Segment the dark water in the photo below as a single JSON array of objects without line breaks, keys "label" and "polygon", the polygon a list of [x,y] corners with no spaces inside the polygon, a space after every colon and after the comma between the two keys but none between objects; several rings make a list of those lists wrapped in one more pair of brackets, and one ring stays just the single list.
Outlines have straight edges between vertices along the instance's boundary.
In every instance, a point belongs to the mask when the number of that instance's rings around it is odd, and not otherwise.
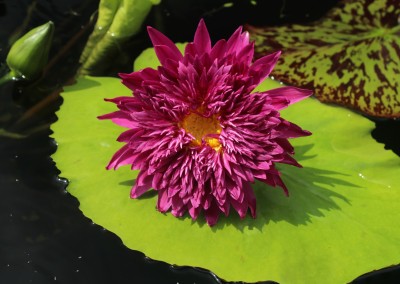
[{"label": "dark water", "polygon": [[[49,124],[56,120],[54,113],[63,102],[57,93],[61,86],[73,81],[80,52],[90,31],[89,19],[97,8],[97,1],[11,1],[0,1],[0,38],[1,44],[0,57],[2,63],[7,52],[7,41],[11,36],[51,19],[56,23],[56,35],[51,57],[57,59],[41,79],[33,84],[18,82],[3,86],[0,90],[0,127],[27,136],[19,138],[0,137],[0,283],[191,283],[226,283],[210,272],[190,267],[174,267],[169,264],[148,259],[142,253],[126,248],[117,236],[93,223],[80,212],[78,201],[66,191],[67,181],[58,178],[59,172],[49,156],[56,150],[56,143],[50,138]],[[264,12],[256,11],[249,1],[241,1],[235,8],[225,9],[218,8],[223,1],[184,1],[187,5],[172,0],[164,1],[162,6],[152,12],[148,21],[167,33],[175,40],[190,40],[199,17],[204,17],[210,29],[216,37],[227,37],[237,25],[247,22],[255,24],[303,21],[319,18],[335,1],[329,1],[316,8],[312,1],[302,1],[301,8],[294,5],[295,1],[276,1]],[[398,136],[400,125],[398,121],[383,121],[377,121],[377,127],[372,134],[377,141],[385,143],[386,147],[400,154],[400,142]],[[145,35],[140,34],[134,42],[126,44],[124,58],[129,64],[124,64],[122,60],[116,60],[120,65],[104,69],[104,75],[113,75],[118,71],[128,70],[133,59],[149,43]],[[400,267],[391,267],[359,278],[353,283],[395,283],[400,277]],[[45,107],[31,108],[43,100],[48,101]],[[68,50],[61,49],[70,42]],[[25,19],[26,27],[21,26]],[[233,21],[224,21],[227,17]]]}]

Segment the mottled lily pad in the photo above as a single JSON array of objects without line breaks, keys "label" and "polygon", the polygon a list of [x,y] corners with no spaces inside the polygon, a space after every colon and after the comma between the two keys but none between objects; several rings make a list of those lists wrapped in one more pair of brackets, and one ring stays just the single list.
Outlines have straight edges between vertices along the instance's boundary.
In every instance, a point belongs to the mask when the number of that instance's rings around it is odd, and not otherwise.
[{"label": "mottled lily pad", "polygon": [[283,55],[272,73],[275,78],[284,82],[315,90],[316,97],[322,101],[337,103],[360,111],[366,114],[379,117],[400,117],[400,26],[399,22],[400,6],[398,0],[385,0],[379,1],[367,0],[343,1],[320,20],[306,25],[293,24],[279,27],[247,27],[253,39],[256,43],[256,55],[260,57],[264,54],[276,50],[283,50]]},{"label": "mottled lily pad", "polygon": [[[370,132],[374,126],[372,122],[346,109],[322,104],[314,99],[307,99],[290,107],[282,112],[282,116],[313,132],[312,136],[292,140],[296,150],[296,159],[305,167],[301,169],[288,166],[280,166],[284,182],[288,186],[290,195],[286,197],[281,191],[257,182],[253,185],[257,198],[258,217],[241,220],[235,212],[228,217],[222,217],[216,226],[210,228],[201,216],[196,222],[188,216],[180,219],[156,211],[155,207],[157,196],[149,193],[138,199],[129,199],[130,190],[137,173],[124,166],[116,171],[106,171],[105,167],[112,155],[121,146],[114,140],[123,130],[109,121],[100,121],[95,117],[114,110],[112,104],[104,102],[103,98],[130,95],[130,91],[114,78],[81,77],[75,85],[66,88],[63,94],[64,102],[57,114],[59,119],[52,127],[59,148],[53,158],[63,177],[71,181],[66,190],[79,200],[82,212],[96,223],[117,234],[127,247],[145,253],[148,257],[173,264],[195,266],[208,269],[224,279],[249,282],[272,280],[282,283],[346,283],[364,273],[387,266],[400,263],[400,213],[399,209],[400,159],[370,137]],[[259,89],[277,88],[278,83],[267,79]],[[147,52],[145,61],[154,66],[154,56]]]}]

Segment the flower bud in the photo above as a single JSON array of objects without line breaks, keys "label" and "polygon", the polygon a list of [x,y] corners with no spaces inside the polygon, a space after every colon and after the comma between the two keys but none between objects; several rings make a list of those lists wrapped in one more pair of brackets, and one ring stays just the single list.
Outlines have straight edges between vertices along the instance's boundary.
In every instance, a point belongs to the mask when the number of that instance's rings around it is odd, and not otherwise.
[{"label": "flower bud", "polygon": [[14,74],[14,76],[21,77],[28,79],[33,79],[38,76],[39,76],[48,60],[48,56],[53,36],[54,28],[53,22],[49,21],[49,22],[33,29],[17,40],[12,46],[6,58],[7,65]]}]

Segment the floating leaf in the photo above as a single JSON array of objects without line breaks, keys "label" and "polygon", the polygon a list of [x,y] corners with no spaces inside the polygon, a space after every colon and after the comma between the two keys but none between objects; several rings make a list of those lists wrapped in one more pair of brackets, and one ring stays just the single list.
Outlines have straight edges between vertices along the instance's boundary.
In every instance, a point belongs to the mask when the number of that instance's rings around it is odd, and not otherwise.
[{"label": "floating leaf", "polygon": [[[78,199],[83,213],[97,223],[118,235],[127,247],[141,251],[151,258],[174,264],[195,266],[208,269],[227,280],[254,281],[272,280],[284,283],[346,283],[365,272],[400,263],[400,229],[398,225],[400,192],[397,187],[400,182],[400,159],[371,138],[372,122],[348,110],[322,104],[314,99],[308,99],[292,106],[282,112],[282,116],[312,131],[313,136],[291,140],[296,150],[296,159],[303,165],[303,169],[281,165],[282,177],[291,195],[287,197],[280,191],[260,183],[254,183],[257,200],[258,217],[241,219],[235,214],[220,219],[217,225],[210,228],[201,217],[195,222],[189,217],[178,219],[169,214],[161,214],[154,209],[157,197],[150,192],[138,199],[129,199],[129,193],[137,173],[125,166],[115,171],[106,171],[105,167],[113,153],[121,146],[113,140],[122,130],[109,121],[98,121],[97,116],[114,110],[113,105],[103,102],[103,97],[130,96],[130,91],[114,78],[81,77],[75,86],[67,87],[63,95],[65,101],[57,114],[59,119],[52,127],[59,148],[53,157],[63,177],[69,178],[68,191]],[[147,51],[137,62],[136,66],[141,66],[143,59],[152,67],[156,63],[154,53]],[[278,83],[268,79],[259,88],[263,90],[277,87]]]},{"label": "floating leaf", "polygon": [[378,1],[368,0],[343,1],[319,21],[306,25],[299,25],[295,24],[279,27],[267,27],[263,28],[247,27],[256,43],[256,53],[259,57],[274,50],[284,50],[283,54],[272,73],[275,78],[284,82],[315,90],[316,97],[322,101],[336,103],[350,107],[370,115],[381,117],[400,117],[400,27],[398,19],[400,12],[400,6],[398,0],[384,0]]}]

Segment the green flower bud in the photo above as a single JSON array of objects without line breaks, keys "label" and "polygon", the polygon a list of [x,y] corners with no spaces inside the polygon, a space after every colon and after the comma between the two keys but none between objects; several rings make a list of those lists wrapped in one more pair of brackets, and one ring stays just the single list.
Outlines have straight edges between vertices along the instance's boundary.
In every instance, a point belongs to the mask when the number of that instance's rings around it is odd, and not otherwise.
[{"label": "green flower bud", "polygon": [[38,76],[39,76],[48,60],[48,56],[53,36],[54,29],[54,25],[51,21],[43,25],[36,27],[17,40],[12,46],[7,56],[6,61],[8,66],[15,76],[29,79],[33,79]]}]

